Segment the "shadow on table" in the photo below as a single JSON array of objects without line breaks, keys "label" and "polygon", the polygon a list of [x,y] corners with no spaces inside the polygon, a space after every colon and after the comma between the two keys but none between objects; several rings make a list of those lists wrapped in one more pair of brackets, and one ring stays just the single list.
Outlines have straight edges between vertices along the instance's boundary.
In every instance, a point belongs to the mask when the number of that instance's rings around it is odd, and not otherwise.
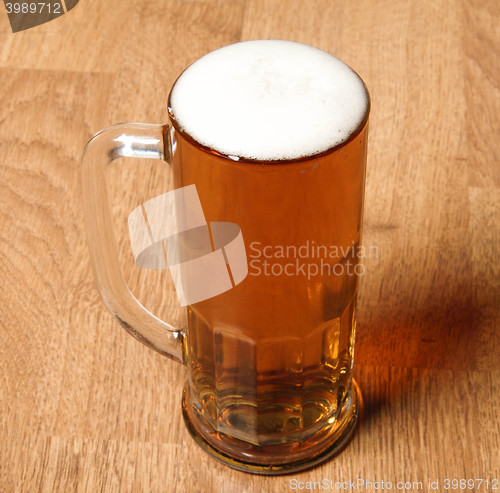
[{"label": "shadow on table", "polygon": [[[411,404],[406,401],[418,392],[419,380],[426,369],[455,370],[475,370],[478,365],[478,352],[484,354],[484,338],[479,337],[483,328],[484,313],[475,301],[474,284],[470,281],[455,285],[449,284],[442,288],[415,285],[407,286],[407,290],[393,295],[393,299],[386,303],[364,307],[359,318],[356,348],[355,375],[362,389],[364,402],[364,420],[372,420],[389,402],[400,400],[402,407]],[[363,319],[363,310],[371,315]]]}]

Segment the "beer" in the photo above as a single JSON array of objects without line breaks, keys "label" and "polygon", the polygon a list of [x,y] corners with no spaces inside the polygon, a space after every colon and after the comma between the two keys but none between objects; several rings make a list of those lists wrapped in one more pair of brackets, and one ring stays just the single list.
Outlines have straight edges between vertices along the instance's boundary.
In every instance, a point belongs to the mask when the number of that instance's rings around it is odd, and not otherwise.
[{"label": "beer", "polygon": [[211,449],[247,464],[278,465],[322,455],[345,431],[356,397],[352,382],[356,295],[358,283],[358,249],[360,245],[369,104],[368,94],[360,78],[338,59],[320,50],[296,43],[270,40],[239,43],[220,49],[198,60],[179,77],[171,93],[169,108],[172,125],[169,137],[172,148],[171,161],[176,188],[195,184],[207,221],[226,221],[238,224],[244,237],[249,269],[245,280],[218,296],[190,305],[185,340],[185,360],[190,376],[184,399],[184,415],[193,434],[201,436]]}]

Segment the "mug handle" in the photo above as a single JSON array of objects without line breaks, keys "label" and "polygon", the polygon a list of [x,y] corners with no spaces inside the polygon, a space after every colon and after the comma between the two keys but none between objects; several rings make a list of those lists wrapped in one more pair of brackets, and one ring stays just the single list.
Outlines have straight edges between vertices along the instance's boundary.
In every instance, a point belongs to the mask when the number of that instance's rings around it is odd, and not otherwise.
[{"label": "mug handle", "polygon": [[126,157],[168,160],[169,154],[165,140],[168,127],[159,124],[123,123],[114,125],[100,131],[89,141],[84,150],[82,161],[82,175],[83,203],[87,236],[91,262],[98,289],[106,306],[128,332],[149,347],[178,362],[184,362],[183,353],[183,332],[156,317],[143,306],[132,293],[124,280],[118,259],[118,252],[110,209],[107,185],[107,170],[115,159]]}]

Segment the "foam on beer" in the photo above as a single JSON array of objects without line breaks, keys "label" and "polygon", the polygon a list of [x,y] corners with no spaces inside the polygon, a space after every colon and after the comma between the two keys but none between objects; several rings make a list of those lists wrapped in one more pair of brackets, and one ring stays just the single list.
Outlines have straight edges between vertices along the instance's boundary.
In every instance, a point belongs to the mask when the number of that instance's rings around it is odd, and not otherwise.
[{"label": "foam on beer", "polygon": [[337,58],[321,50],[295,42],[275,40],[259,40],[238,43],[221,48],[202,57],[181,74],[171,93],[170,110],[182,129],[201,144],[226,155],[259,160],[276,160],[293,159],[320,153],[347,140],[365,118],[369,103],[366,88],[357,74]]}]

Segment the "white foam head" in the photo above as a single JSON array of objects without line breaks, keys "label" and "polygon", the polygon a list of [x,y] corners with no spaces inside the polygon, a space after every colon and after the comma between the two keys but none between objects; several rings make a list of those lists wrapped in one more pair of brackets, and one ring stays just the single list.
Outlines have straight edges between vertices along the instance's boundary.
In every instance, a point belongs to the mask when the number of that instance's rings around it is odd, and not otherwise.
[{"label": "white foam head", "polygon": [[368,110],[369,100],[365,86],[357,74],[333,55],[304,44],[278,40],[258,40],[238,43],[221,48],[202,57],[183,72],[172,89],[169,108],[181,128],[199,143],[226,155],[259,160],[277,160],[294,159],[319,153],[345,142],[363,121]]}]

